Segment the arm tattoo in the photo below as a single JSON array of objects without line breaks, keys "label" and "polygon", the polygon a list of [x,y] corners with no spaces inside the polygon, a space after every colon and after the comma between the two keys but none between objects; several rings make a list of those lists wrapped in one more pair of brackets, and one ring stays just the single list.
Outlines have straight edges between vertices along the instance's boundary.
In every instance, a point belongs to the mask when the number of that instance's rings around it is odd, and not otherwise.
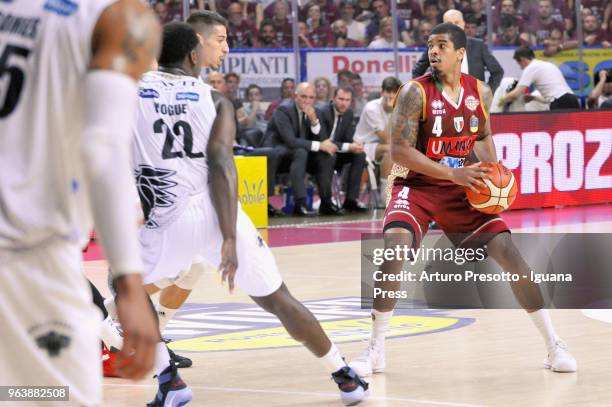
[{"label": "arm tattoo", "polygon": [[485,126],[482,132],[476,140],[482,140],[487,137],[491,134],[490,119],[490,108],[493,98],[493,94],[489,86],[481,82],[480,83],[480,89],[482,100],[487,118]]},{"label": "arm tattoo", "polygon": [[417,143],[417,139],[419,124],[421,118],[423,105],[423,98],[421,90],[419,86],[413,83],[407,83],[401,90],[397,98],[396,104],[391,119],[391,144],[400,144],[407,143],[410,147],[415,147]]}]

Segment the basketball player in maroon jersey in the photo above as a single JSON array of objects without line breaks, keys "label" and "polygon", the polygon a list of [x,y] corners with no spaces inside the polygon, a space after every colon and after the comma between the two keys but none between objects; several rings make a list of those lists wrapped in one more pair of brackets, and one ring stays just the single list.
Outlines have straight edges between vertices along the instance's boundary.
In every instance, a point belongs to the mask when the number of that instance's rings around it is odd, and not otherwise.
[{"label": "basketball player in maroon jersey", "polygon": [[[467,200],[464,187],[476,190],[476,186],[482,185],[487,170],[479,164],[464,165],[472,150],[481,162],[497,162],[496,151],[491,135],[488,111],[493,95],[489,87],[474,77],[461,73],[461,63],[465,55],[466,36],[462,29],[449,22],[435,26],[428,39],[428,51],[432,72],[407,83],[398,92],[391,120],[391,154],[394,164],[389,180],[390,193],[385,215],[383,232],[386,248],[401,245],[418,248],[431,220],[435,220],[456,246],[485,246],[488,254],[509,274],[529,275],[529,268],[511,239],[508,227],[498,215],[485,214],[472,208]],[[574,372],[577,368],[576,361],[556,334],[537,285],[529,280],[522,278],[510,284],[518,301],[529,314],[544,339],[548,349],[545,366],[555,372]],[[361,376],[383,371],[385,367],[384,339],[397,299],[374,297],[372,316],[372,333],[368,349],[350,364]],[[382,267],[383,274],[397,274],[402,270],[403,261],[385,261]],[[374,284],[385,292],[400,291],[400,281],[382,281]]]}]

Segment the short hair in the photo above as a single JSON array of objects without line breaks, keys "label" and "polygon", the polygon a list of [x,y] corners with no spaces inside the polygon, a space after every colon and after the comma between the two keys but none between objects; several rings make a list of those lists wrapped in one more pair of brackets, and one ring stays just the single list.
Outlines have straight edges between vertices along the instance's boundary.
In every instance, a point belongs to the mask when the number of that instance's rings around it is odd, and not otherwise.
[{"label": "short hair", "polygon": [[344,76],[345,76],[351,79],[352,80],[354,76],[354,73],[349,70],[344,69],[337,72],[337,79],[339,79]]},{"label": "short hair", "polygon": [[447,34],[450,40],[453,44],[455,49],[465,48],[467,39],[464,30],[457,26],[451,23],[441,23],[434,27],[431,32],[430,37],[431,39],[431,35],[442,34]]},{"label": "short hair", "polygon": [[224,78],[227,82],[228,79],[233,77],[239,81],[240,81],[240,75],[238,73],[234,72],[230,72],[225,74]]},{"label": "short hair", "polygon": [[354,73],[353,76],[352,80],[353,78],[353,80],[357,79],[361,81],[362,79],[360,74],[356,73]]},{"label": "short hair", "polygon": [[518,24],[518,20],[515,16],[511,15],[504,15],[501,20],[501,28],[504,29],[509,28],[513,26],[517,26]]},{"label": "short hair", "polygon": [[228,29],[229,25],[227,20],[222,16],[218,13],[206,10],[199,10],[201,11],[196,11],[190,14],[186,21],[188,24],[192,25],[197,32],[204,35],[208,35],[213,26],[222,26]]},{"label": "short hair", "polygon": [[353,88],[350,86],[342,86],[335,88],[333,93],[333,97],[336,97],[338,92],[341,91],[349,93],[350,93],[352,97],[354,94]]},{"label": "short hair", "polygon": [[285,85],[286,82],[293,82],[295,85],[295,80],[292,78],[284,78],[281,83],[281,91]]},{"label": "short hair", "polygon": [[464,20],[466,24],[470,24],[477,25],[479,24],[478,18],[473,14],[469,14],[467,15],[466,15]]},{"label": "short hair", "polygon": [[163,26],[162,43],[161,52],[158,61],[159,65],[172,65],[182,63],[187,56],[198,46],[199,42],[195,30],[188,24],[181,22],[171,22]]},{"label": "short hair", "polygon": [[390,77],[385,78],[382,83],[382,91],[385,92],[391,92],[395,93],[402,85],[401,81],[395,77],[390,76]]},{"label": "short hair", "polygon": [[535,55],[532,49],[527,46],[522,46],[515,50],[513,57],[514,60],[518,61],[522,58],[525,58],[529,60],[533,60],[535,57]]},{"label": "short hair", "polygon": [[259,85],[255,84],[251,84],[246,88],[245,95],[247,98],[248,96],[250,91],[253,89],[259,90],[260,93],[262,93],[262,89]]},{"label": "short hair", "polygon": [[437,0],[425,0],[423,4],[423,9],[430,7],[434,7],[439,10],[439,5]]}]

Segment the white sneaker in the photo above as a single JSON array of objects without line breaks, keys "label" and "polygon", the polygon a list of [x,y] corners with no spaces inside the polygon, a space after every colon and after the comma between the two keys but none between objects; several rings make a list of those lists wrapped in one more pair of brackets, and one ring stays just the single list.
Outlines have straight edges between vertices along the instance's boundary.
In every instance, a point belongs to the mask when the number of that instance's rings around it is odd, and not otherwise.
[{"label": "white sneaker", "polygon": [[349,363],[349,365],[359,376],[364,377],[372,375],[374,373],[379,373],[384,371],[386,366],[384,342],[383,345],[377,345],[376,341],[371,341],[369,344],[367,349],[356,359]]},{"label": "white sneaker", "polygon": [[553,347],[549,349],[548,355],[544,362],[544,367],[554,372],[576,372],[577,368],[577,363],[575,359],[568,350],[566,345],[561,339],[557,339]]}]

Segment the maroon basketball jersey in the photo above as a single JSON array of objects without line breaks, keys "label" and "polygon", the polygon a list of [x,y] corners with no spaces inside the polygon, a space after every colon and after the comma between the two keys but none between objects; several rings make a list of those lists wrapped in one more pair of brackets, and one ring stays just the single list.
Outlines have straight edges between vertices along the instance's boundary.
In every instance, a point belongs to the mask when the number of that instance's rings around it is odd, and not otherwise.
[{"label": "maroon basketball jersey", "polygon": [[[440,84],[435,81],[431,74],[427,74],[412,81],[415,85],[420,86],[423,97],[423,109],[419,126],[416,148],[430,159],[453,168],[462,167],[467,157],[470,153],[478,136],[483,132],[487,118],[481,98],[478,81],[475,77],[465,74],[461,74],[461,88],[457,103],[443,92]],[[391,174],[394,178],[394,183],[410,186],[440,185],[438,186],[455,185],[452,182],[438,179],[414,172],[395,164]]]}]

